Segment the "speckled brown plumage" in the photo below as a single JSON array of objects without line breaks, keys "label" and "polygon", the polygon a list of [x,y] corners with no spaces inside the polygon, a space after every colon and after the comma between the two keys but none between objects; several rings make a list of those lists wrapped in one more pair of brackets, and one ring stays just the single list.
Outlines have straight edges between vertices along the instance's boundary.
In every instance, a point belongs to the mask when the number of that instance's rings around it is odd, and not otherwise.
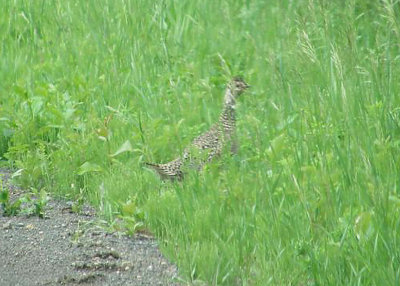
[{"label": "speckled brown plumage", "polygon": [[219,121],[215,124],[206,132],[195,138],[190,145],[186,147],[182,155],[176,159],[167,163],[162,164],[146,163],[147,166],[155,170],[163,180],[167,179],[174,180],[182,180],[184,175],[182,168],[187,166],[187,167],[199,170],[208,162],[220,155],[225,146],[230,144],[231,152],[236,153],[237,149],[235,107],[236,98],[241,94],[249,87],[242,78],[237,77],[228,83],[225,93],[223,110],[219,118]]},{"label": "speckled brown plumage", "polygon": [[182,162],[181,158],[178,158],[170,162],[164,164],[146,163],[145,164],[149,167],[153,169],[158,173],[162,180],[168,179],[173,180],[182,180],[183,178],[183,173],[181,169],[182,167]]}]

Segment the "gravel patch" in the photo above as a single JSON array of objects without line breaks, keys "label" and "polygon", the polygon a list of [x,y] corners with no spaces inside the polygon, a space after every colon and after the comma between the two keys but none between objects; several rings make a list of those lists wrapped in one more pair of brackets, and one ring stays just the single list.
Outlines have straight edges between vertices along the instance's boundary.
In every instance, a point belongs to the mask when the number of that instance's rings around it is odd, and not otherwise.
[{"label": "gravel patch", "polygon": [[[47,205],[44,219],[19,215],[5,218],[0,210],[0,285],[129,285],[179,285],[177,277],[177,268],[162,256],[158,248],[157,241],[149,236],[140,234],[130,237],[116,233],[107,233],[101,228],[96,226],[96,218],[94,210],[87,207],[79,214],[71,212],[70,204],[64,201],[50,200]],[[0,173],[3,183],[3,187],[10,190],[11,198],[15,198],[23,192],[9,183],[10,171],[0,168]]]}]

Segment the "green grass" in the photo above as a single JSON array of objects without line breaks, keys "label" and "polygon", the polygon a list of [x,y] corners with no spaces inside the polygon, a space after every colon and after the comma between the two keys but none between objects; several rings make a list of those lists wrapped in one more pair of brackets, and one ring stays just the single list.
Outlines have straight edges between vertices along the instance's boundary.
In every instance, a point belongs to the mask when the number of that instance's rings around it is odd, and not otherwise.
[{"label": "green grass", "polygon": [[[78,1],[12,1],[2,0],[0,22],[0,155],[12,167],[23,170],[17,180],[25,187],[44,188],[55,195],[88,200],[111,222],[117,217],[132,218],[129,225],[144,223],[160,240],[164,254],[178,265],[184,281],[217,285],[398,285],[400,281],[400,180],[400,11],[399,2],[390,0],[312,1],[172,1]],[[183,183],[161,183],[153,173],[143,167],[143,161],[166,162],[177,156],[190,141],[218,119],[225,82],[239,73],[252,85],[252,91],[243,96],[237,109],[240,147],[239,154],[233,157],[226,156],[210,165],[200,175],[189,174]]]}]

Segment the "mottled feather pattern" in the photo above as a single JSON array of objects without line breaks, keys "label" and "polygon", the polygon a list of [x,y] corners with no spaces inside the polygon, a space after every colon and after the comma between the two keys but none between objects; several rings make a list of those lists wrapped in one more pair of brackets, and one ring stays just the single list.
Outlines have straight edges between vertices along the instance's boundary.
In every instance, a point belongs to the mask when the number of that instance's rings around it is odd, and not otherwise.
[{"label": "mottled feather pattern", "polygon": [[201,170],[205,164],[221,154],[223,149],[229,142],[231,145],[231,152],[235,153],[237,150],[236,133],[236,127],[235,108],[236,98],[246,90],[249,86],[240,78],[234,78],[228,85],[225,93],[223,110],[217,123],[212,126],[208,131],[195,138],[190,145],[186,147],[181,157],[167,163],[162,164],[146,163],[147,166],[155,170],[160,175],[161,179],[178,180],[182,180],[184,175],[182,169],[185,165],[192,169]]},{"label": "mottled feather pattern", "polygon": [[172,161],[164,164],[146,163],[145,164],[149,167],[155,170],[160,176],[163,180],[165,179],[176,180],[174,179],[181,180],[183,177],[183,172],[181,171],[182,163],[181,159],[179,158]]}]

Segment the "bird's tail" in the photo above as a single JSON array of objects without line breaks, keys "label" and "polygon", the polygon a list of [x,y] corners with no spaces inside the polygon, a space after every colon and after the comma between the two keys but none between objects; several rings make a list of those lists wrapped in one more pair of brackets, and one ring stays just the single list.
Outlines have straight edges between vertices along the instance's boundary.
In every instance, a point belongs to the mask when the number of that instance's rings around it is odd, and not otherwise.
[{"label": "bird's tail", "polygon": [[160,165],[161,164],[152,163],[148,162],[144,162],[145,165],[150,168],[158,172],[159,174],[162,170],[162,169]]},{"label": "bird's tail", "polygon": [[167,164],[158,164],[154,163],[144,162],[145,165],[150,168],[157,172],[157,173],[161,178],[163,180],[168,179],[173,180],[178,179],[176,180],[180,180],[183,178],[183,174],[180,170],[176,171],[172,171],[167,168]]},{"label": "bird's tail", "polygon": [[166,174],[164,169],[162,168],[160,164],[152,163],[148,162],[144,162],[145,165],[150,168],[157,172],[163,179],[167,174]]}]

